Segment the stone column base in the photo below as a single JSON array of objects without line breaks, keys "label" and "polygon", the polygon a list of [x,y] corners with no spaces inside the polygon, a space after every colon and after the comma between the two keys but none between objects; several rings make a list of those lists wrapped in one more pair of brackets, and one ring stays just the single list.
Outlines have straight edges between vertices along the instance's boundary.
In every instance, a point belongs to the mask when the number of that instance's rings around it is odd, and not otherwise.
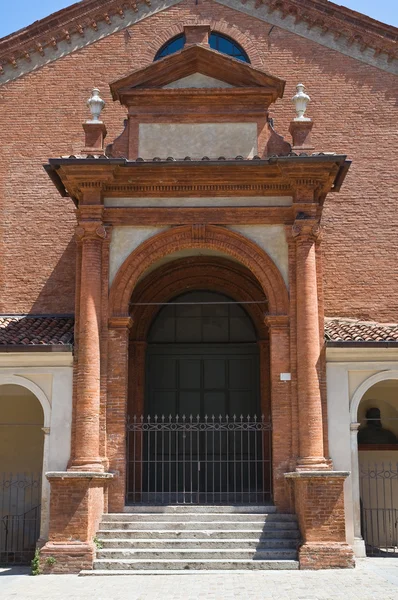
[{"label": "stone column base", "polygon": [[300,569],[352,568],[355,566],[353,550],[351,546],[346,543],[344,497],[343,484],[349,473],[333,471],[308,471],[306,472],[294,472],[285,474],[286,479],[291,482],[295,508],[303,543],[299,551],[299,557]]},{"label": "stone column base", "polygon": [[74,542],[68,543],[62,543],[48,542],[40,551],[40,571],[44,574],[78,574],[82,569],[87,570],[92,569],[96,549],[93,543]]},{"label": "stone column base", "polygon": [[300,569],[309,570],[314,570],[338,568],[354,568],[355,564],[352,547],[346,543],[333,542],[321,543],[312,542],[306,543],[299,549],[299,561]]}]

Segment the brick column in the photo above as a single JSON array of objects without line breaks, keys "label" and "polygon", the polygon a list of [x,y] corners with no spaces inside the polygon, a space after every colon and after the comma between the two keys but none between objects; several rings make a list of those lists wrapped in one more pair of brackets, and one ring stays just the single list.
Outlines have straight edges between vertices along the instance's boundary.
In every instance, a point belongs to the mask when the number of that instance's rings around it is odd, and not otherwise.
[{"label": "brick column", "polygon": [[126,429],[128,382],[128,335],[132,320],[128,317],[113,317],[109,320],[108,359],[108,378],[106,419],[107,423],[107,449],[110,469],[116,475],[109,488],[108,502],[110,512],[123,512],[125,504],[126,492]]},{"label": "brick column", "polygon": [[68,467],[70,471],[81,471],[100,472],[104,470],[99,450],[100,422],[100,332],[101,310],[101,283],[102,243],[107,234],[100,220],[81,221],[76,229],[76,236],[82,248],[80,297],[79,334],[77,382],[77,397],[75,417],[75,440],[72,464]]},{"label": "brick column", "polygon": [[296,262],[297,352],[298,413],[299,421],[299,454],[297,470],[316,470],[329,469],[329,465],[324,457],[323,434],[322,407],[318,370],[320,355],[317,274],[316,265],[315,244],[320,232],[319,220],[312,218],[297,218],[293,226],[292,233],[296,243]]},{"label": "brick column", "polygon": [[269,327],[270,335],[270,377],[272,424],[272,460],[273,494],[275,504],[280,511],[287,512],[291,510],[291,500],[290,491],[285,482],[284,474],[288,471],[291,460],[292,447],[291,394],[291,386],[290,381],[281,381],[280,373],[290,373],[290,351],[289,318],[283,315],[271,316],[266,317],[266,323]]}]

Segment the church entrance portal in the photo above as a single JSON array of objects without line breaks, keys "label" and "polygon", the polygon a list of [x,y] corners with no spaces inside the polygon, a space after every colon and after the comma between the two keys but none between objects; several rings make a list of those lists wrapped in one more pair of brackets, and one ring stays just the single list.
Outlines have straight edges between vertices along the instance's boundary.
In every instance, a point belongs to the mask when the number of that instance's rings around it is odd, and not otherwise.
[{"label": "church entrance portal", "polygon": [[128,424],[128,501],[150,503],[258,503],[271,501],[270,453],[271,427],[268,419],[260,413],[260,375],[257,336],[253,323],[243,307],[222,294],[206,291],[184,293],[160,309],[149,331],[146,361],[145,415],[131,415]]}]

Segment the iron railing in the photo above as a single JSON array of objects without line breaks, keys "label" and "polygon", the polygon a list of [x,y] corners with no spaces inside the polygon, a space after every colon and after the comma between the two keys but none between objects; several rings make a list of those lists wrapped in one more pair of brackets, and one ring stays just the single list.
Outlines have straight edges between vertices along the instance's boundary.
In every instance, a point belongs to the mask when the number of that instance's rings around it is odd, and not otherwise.
[{"label": "iron railing", "polygon": [[271,423],[263,417],[194,416],[147,416],[135,416],[127,422],[127,503],[182,504],[268,503],[272,501],[271,472]]},{"label": "iron railing", "polygon": [[398,555],[398,463],[380,464],[371,463],[367,465],[361,464],[359,468],[361,500],[361,520],[362,532],[368,555],[375,556],[389,556]]},{"label": "iron railing", "polygon": [[0,477],[0,565],[20,565],[29,564],[34,555],[37,541],[40,533],[41,474],[21,474],[3,473]]}]

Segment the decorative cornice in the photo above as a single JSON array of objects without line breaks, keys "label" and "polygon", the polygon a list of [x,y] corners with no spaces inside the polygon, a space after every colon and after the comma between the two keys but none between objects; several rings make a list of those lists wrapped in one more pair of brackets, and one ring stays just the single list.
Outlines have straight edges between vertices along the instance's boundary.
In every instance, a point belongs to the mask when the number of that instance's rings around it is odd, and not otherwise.
[{"label": "decorative cornice", "polygon": [[[307,175],[306,182],[322,183],[322,199],[330,191],[338,190],[336,182],[340,185],[350,164],[343,155],[333,155],[319,154],[315,156],[292,156],[270,157],[263,160],[258,158],[247,160],[238,157],[234,160],[218,159],[214,160],[206,159],[199,160],[173,159],[146,161],[139,159],[132,161],[124,159],[82,159],[74,157],[49,160],[49,165],[45,165],[45,169],[62,195],[69,195],[76,200],[82,197],[82,189],[81,184],[90,181],[102,182],[102,195],[108,197],[161,196],[184,197],[188,196],[291,195],[298,181],[302,183],[303,167]],[[338,176],[342,170],[344,176]]]},{"label": "decorative cornice", "polygon": [[392,26],[377,21],[359,13],[325,0],[215,0],[219,3],[244,13],[339,52],[360,61],[394,74],[398,74],[398,29]]},{"label": "decorative cornice", "polygon": [[110,35],[131,26],[149,16],[178,4],[182,0],[107,0],[87,0],[70,6],[0,40],[0,85],[6,83],[93,43]]}]

